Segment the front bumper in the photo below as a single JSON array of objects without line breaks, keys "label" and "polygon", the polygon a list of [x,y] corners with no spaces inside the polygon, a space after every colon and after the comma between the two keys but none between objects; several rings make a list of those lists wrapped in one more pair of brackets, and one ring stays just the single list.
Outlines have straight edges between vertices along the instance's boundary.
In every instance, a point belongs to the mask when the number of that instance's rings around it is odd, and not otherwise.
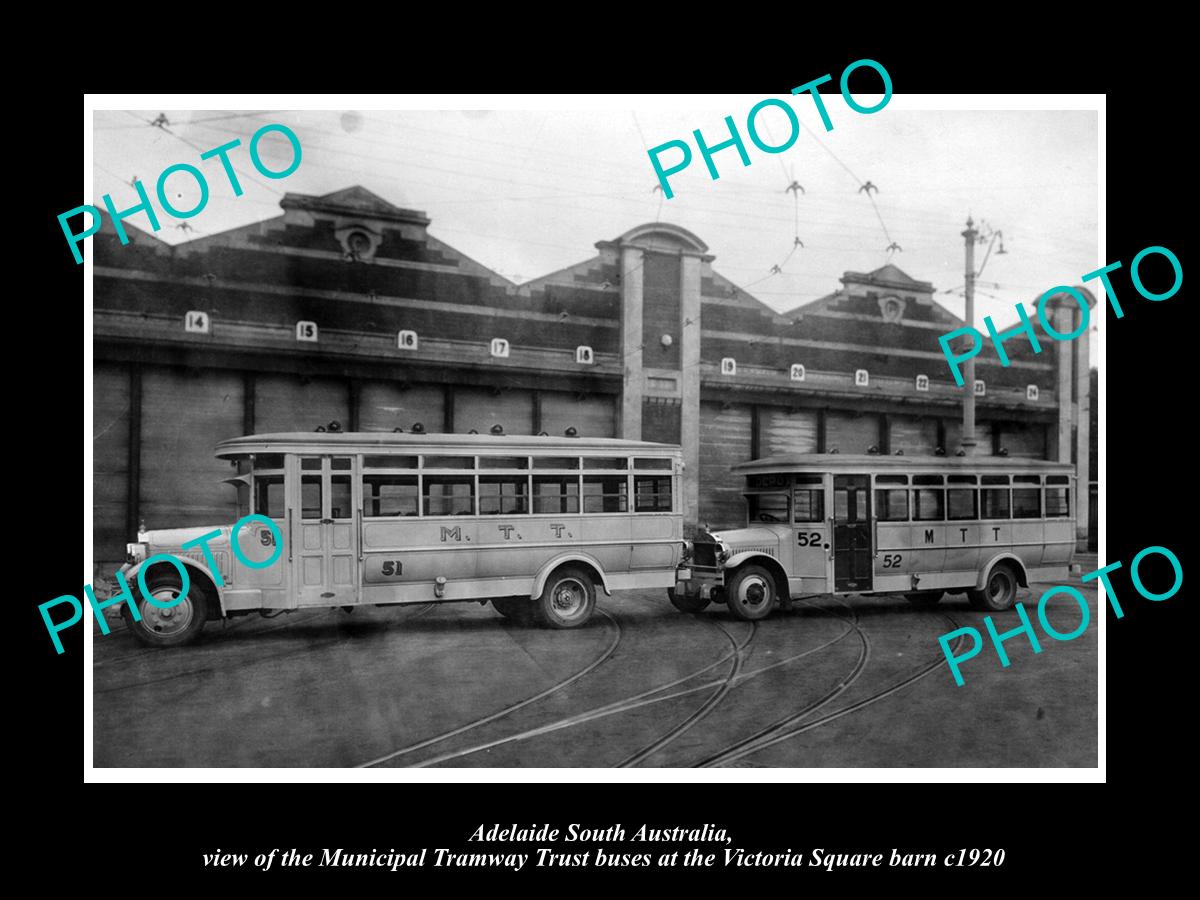
[{"label": "front bumper", "polygon": [[713,588],[719,588],[724,586],[724,570],[718,567],[692,566],[677,568],[675,592],[680,595],[709,597]]}]

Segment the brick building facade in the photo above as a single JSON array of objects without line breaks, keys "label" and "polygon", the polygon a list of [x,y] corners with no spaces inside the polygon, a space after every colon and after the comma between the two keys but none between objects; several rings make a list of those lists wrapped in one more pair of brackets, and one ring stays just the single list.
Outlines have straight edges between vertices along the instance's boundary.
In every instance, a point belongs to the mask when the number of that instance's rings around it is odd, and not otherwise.
[{"label": "brick building facade", "polygon": [[[869,273],[846,272],[839,290],[781,316],[717,273],[708,247],[690,231],[665,223],[650,223],[597,243],[591,259],[518,286],[430,235],[426,214],[397,207],[359,186],[322,196],[285,195],[279,217],[172,247],[127,225],[131,243],[122,247],[108,222],[94,238],[94,562],[102,567],[120,559],[141,518],[150,528],[228,522],[235,518],[234,490],[220,483],[232,473],[210,453],[216,441],[245,433],[309,430],[336,420],[346,430],[487,431],[499,423],[507,433],[564,433],[679,443],[684,447],[687,521],[729,526],[741,520],[740,487],[728,474],[730,464],[783,451],[955,453],[961,437],[960,399],[936,340],[961,322],[933,300],[934,287],[890,265]],[[1078,461],[1081,486],[1088,485],[1089,389],[1086,335],[1068,345],[1045,338],[1040,356],[1024,342],[1006,345],[1014,363],[1003,369],[990,351],[979,357],[978,452]],[[1089,523],[1085,486],[1078,508],[1081,538]]]}]

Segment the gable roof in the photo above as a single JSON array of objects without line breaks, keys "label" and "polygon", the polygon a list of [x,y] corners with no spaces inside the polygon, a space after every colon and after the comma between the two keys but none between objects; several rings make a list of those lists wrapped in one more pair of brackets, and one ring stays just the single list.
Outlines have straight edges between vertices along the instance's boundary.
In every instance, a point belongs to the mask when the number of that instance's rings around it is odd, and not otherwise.
[{"label": "gable roof", "polygon": [[295,209],[331,213],[351,213],[376,219],[405,222],[427,226],[432,221],[418,211],[398,207],[358,184],[350,187],[324,195],[316,196],[287,192],[279,203],[283,209]]}]

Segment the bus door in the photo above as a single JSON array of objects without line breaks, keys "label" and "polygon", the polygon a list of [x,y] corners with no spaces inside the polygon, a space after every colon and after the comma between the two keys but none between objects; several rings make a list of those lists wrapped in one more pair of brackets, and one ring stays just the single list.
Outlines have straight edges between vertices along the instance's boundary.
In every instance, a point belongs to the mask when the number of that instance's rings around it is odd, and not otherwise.
[{"label": "bus door", "polygon": [[834,590],[838,592],[866,592],[873,590],[872,561],[873,553],[871,527],[870,478],[866,475],[833,475],[834,508],[832,520],[833,524]]},{"label": "bus door", "polygon": [[355,604],[359,599],[359,551],[358,522],[361,503],[357,496],[356,458],[351,456],[299,456],[295,462],[291,511],[295,581],[298,606]]}]

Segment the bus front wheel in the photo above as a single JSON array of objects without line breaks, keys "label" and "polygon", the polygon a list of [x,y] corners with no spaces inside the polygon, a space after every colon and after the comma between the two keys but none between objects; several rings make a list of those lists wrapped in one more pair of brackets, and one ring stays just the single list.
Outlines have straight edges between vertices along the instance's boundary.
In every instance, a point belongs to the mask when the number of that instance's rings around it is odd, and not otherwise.
[{"label": "bus front wheel", "polygon": [[1017,593],[1017,581],[1016,574],[1010,565],[1000,564],[993,568],[983,589],[968,591],[968,598],[973,608],[988,611],[999,611],[1011,608],[1015,601]]},{"label": "bus front wheel", "polygon": [[579,567],[566,566],[555,571],[548,579],[541,594],[535,604],[537,614],[542,623],[553,628],[569,628],[578,627],[586,623],[593,613],[596,602],[595,586],[589,574]]},{"label": "bus front wheel", "polygon": [[126,621],[133,636],[144,645],[159,647],[170,647],[186,645],[194,641],[203,629],[207,619],[207,604],[205,596],[194,580],[190,581],[188,594],[179,600],[181,584],[177,574],[172,573],[151,575],[147,580],[148,594],[161,604],[174,604],[166,608],[152,604],[144,597],[139,599],[138,610],[141,617],[140,621],[134,621],[132,616],[126,612]]},{"label": "bus front wheel", "polygon": [[669,599],[672,605],[678,610],[685,613],[699,613],[709,605],[710,600],[704,597],[698,592],[694,594],[679,593],[673,588],[667,589]]},{"label": "bus front wheel", "polygon": [[755,621],[765,618],[774,607],[777,597],[777,591],[774,578],[770,572],[760,566],[748,565],[739,569],[730,583],[727,592],[727,604],[733,616],[746,621]]}]

